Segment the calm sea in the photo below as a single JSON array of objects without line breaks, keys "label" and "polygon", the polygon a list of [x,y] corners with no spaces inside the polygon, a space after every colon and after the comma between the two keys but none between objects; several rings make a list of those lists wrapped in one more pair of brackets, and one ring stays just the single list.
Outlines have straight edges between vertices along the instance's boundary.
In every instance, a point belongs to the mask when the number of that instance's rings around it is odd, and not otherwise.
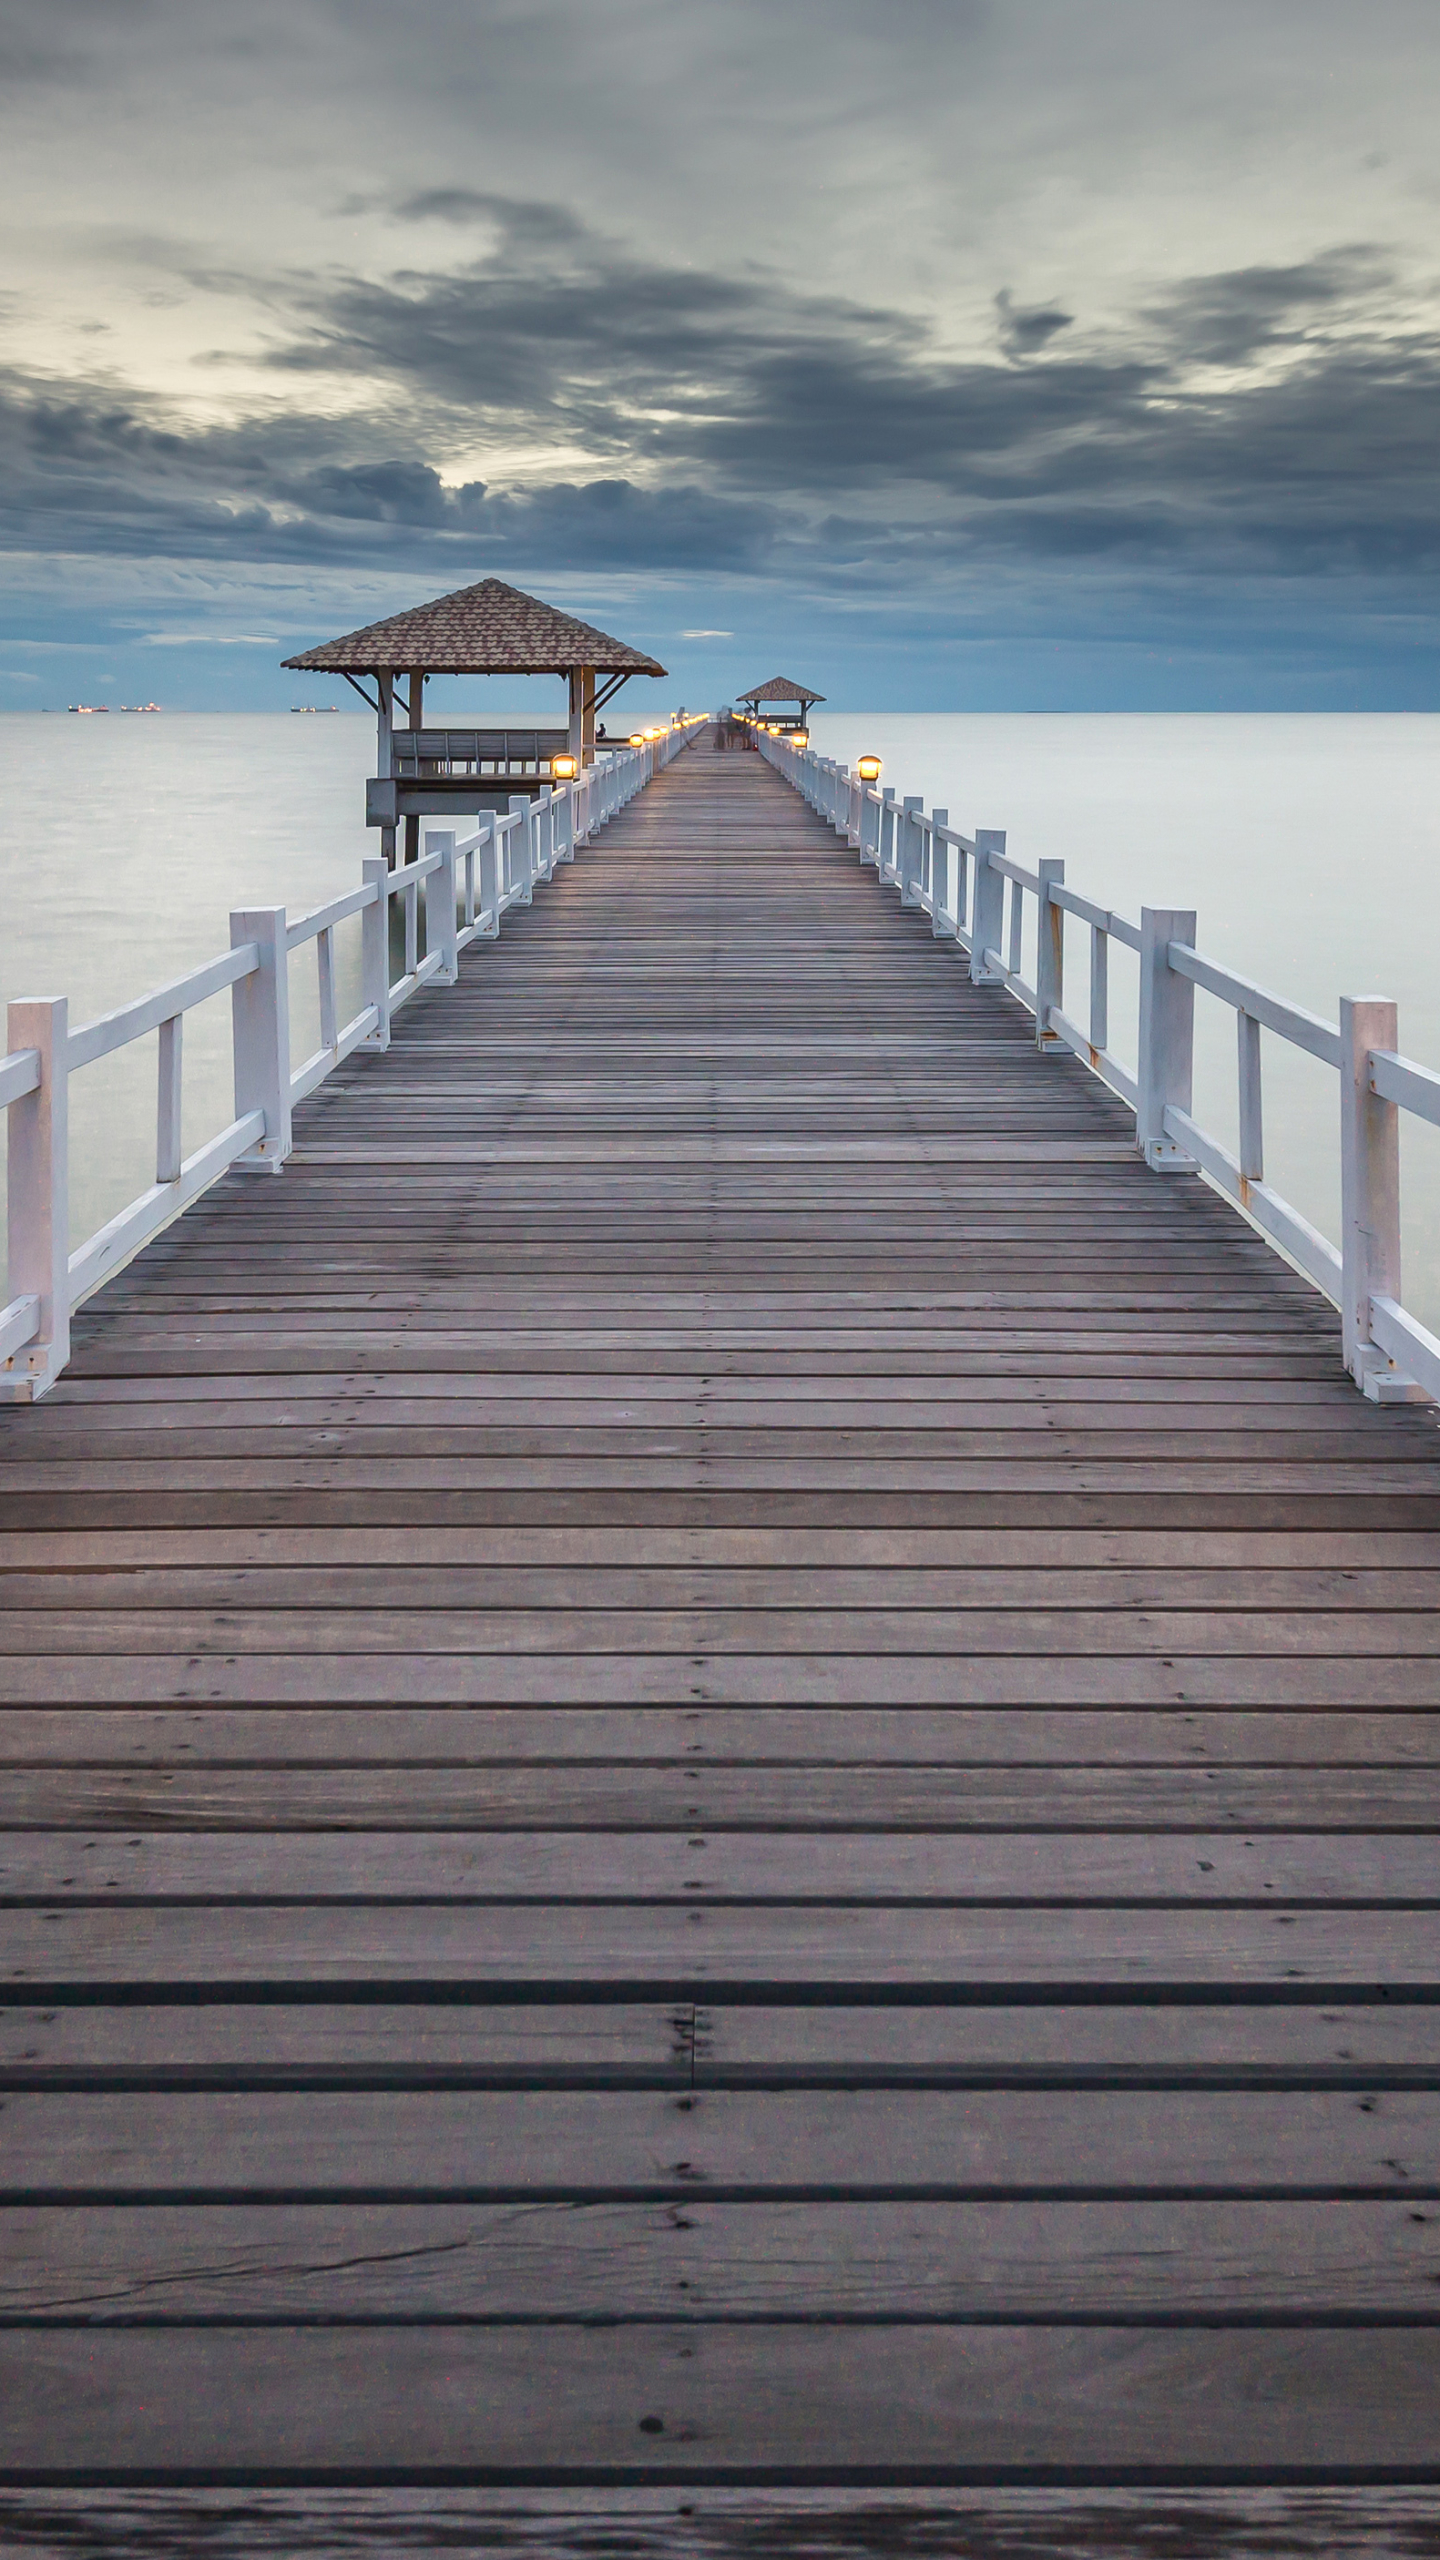
[{"label": "calm sea", "polygon": [[[1399,1000],[1402,1049],[1440,1067],[1440,716],[961,716],[857,718],[817,715],[815,743],[846,761],[868,748],[883,756],[885,782],[947,808],[958,826],[1004,826],[1016,859],[1063,856],[1070,885],[1134,918],[1142,902],[1196,908],[1201,949],[1333,1020],[1340,994],[1383,993]],[[295,913],[359,882],[361,858],[376,845],[363,826],[363,782],[373,760],[373,728],[364,716],[120,716],[12,716],[0,721],[0,760],[9,825],[0,853],[4,996],[68,993],[73,1021],[84,1021],[225,948],[231,907],[284,903]],[[153,1178],[153,1042],[74,1079],[72,1240],[78,1242]],[[1333,1239],[1338,1228],[1335,1076],[1265,1035],[1267,1176]],[[1412,1128],[1405,1139],[1407,1301],[1440,1325],[1440,1133]],[[224,996],[186,1021],[186,1147],[196,1146],[229,1116],[229,1002]],[[1202,995],[1198,1000],[1198,1116],[1234,1143],[1234,1016]],[[1112,1044],[1133,1063],[1133,968],[1118,946],[1112,953]],[[297,1057],[315,1044],[314,965],[307,952],[291,964]],[[342,1005],[357,993],[358,932],[341,935]],[[1086,936],[1072,931],[1073,1012],[1084,1020]]]}]

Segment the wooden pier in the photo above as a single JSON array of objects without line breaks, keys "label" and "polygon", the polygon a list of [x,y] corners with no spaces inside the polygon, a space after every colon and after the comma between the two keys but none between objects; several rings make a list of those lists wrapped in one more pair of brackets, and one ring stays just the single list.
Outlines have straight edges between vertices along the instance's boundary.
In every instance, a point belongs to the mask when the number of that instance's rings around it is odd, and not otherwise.
[{"label": "wooden pier", "polygon": [[846,2517],[1039,2514],[1151,2515],[1274,2516],[1273,2552],[1332,2550],[1323,2490],[1353,2523],[1440,2482],[1440,1619],[1440,1447],[1433,1407],[1368,1405],[1344,1376],[1333,1311],[1199,1178],[1148,1172],[1124,1107],[891,898],[758,756],[711,756],[702,736],[527,908],[300,1107],[283,1180],[228,1179],[89,1305],[55,1392],[0,1416],[6,1825],[0,2478],[35,2550],[84,2502],[246,2493],[245,2552],[331,2549],[296,2527],[329,2490],[426,2493],[532,2515],[632,2516],[633,2550],[674,2551],[708,2513],[720,2547],[783,2549],[787,2495],[809,2493],[806,2550],[1019,2550],[1019,2543],[848,2540]]}]

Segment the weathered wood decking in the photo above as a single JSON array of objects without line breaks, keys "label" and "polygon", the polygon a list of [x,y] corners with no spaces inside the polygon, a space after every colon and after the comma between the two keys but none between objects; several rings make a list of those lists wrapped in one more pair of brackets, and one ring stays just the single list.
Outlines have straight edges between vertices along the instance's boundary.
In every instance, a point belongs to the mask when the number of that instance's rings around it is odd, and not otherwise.
[{"label": "weathered wood decking", "polygon": [[45,1404],[0,1415],[6,1837],[0,2469],[36,2548],[47,2483],[753,2486],[1440,2481],[1440,1874],[1435,1861],[1440,1444],[1430,1412],[1371,1409],[1342,1378],[1331,1313],[1197,1180],[1147,1174],[1120,1106],[892,901],[757,757],[687,754],[444,991],[412,1006],[386,1059],[354,1059],[302,1113],[283,1181],[230,1181],[91,1305],[74,1368]]}]

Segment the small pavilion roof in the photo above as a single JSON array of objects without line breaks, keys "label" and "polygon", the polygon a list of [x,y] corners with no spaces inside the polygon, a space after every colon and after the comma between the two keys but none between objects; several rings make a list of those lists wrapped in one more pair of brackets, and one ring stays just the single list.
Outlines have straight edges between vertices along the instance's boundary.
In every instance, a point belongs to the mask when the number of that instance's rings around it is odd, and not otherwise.
[{"label": "small pavilion roof", "polygon": [[438,674],[564,674],[581,665],[605,673],[641,673],[659,677],[668,672],[655,659],[588,624],[492,577],[283,661],[285,668],[374,674],[416,669]]},{"label": "small pavilion roof", "polygon": [[806,705],[825,701],[823,695],[790,679],[778,676],[759,686],[744,689],[738,697],[742,702],[793,701]]}]

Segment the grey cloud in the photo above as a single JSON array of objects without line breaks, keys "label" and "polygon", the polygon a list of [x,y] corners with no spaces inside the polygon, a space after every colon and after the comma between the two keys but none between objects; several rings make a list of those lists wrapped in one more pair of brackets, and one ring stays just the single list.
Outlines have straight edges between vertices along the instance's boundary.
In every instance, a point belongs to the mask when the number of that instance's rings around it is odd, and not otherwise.
[{"label": "grey cloud", "polygon": [[459,186],[432,188],[400,199],[391,208],[398,219],[410,222],[436,221],[463,227],[494,222],[502,228],[509,257],[550,251],[585,241],[586,227],[561,204],[541,202],[528,202]]},{"label": "grey cloud", "polygon": [[1246,361],[1268,347],[1297,341],[1318,320],[1361,306],[1374,291],[1392,282],[1390,267],[1382,252],[1370,243],[1340,247],[1309,261],[1283,266],[1251,266],[1229,272],[1194,277],[1145,314],[1190,360],[1226,364]]},{"label": "grey cloud", "polygon": [[1054,306],[1017,306],[1008,287],[995,296],[1001,344],[1011,356],[1021,357],[1042,351],[1058,334],[1074,325],[1074,316]]}]

